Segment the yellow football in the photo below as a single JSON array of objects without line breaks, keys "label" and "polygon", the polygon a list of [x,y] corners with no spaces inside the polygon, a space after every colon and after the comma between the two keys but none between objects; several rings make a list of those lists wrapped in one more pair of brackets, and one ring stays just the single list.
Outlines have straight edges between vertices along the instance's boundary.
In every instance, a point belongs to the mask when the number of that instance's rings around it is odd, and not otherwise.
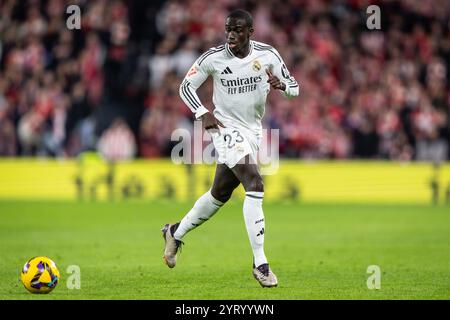
[{"label": "yellow football", "polygon": [[60,279],[60,274],[55,262],[47,257],[43,256],[39,256],[32,258],[26,262],[21,271],[20,278],[24,286],[29,292],[34,293],[41,293],[45,294],[51,292],[55,288],[58,283]]}]

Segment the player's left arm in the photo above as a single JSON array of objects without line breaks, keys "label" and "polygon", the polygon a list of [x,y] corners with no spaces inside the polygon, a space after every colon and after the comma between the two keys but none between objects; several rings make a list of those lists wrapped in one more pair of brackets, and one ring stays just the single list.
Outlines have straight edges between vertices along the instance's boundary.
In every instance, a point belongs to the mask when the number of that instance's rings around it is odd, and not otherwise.
[{"label": "player's left arm", "polygon": [[268,81],[272,87],[272,88],[280,90],[283,96],[290,98],[298,96],[299,92],[299,86],[297,82],[293,76],[291,76],[283,60],[276,50],[272,49],[277,53],[273,57],[272,64],[272,68],[266,71],[269,77]]}]

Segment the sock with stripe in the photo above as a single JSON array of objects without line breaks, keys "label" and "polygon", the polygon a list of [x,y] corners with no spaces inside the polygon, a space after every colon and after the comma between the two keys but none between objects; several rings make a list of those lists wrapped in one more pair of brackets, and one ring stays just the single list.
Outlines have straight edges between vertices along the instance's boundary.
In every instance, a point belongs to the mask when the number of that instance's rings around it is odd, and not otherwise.
[{"label": "sock with stripe", "polygon": [[181,221],[174,235],[174,239],[180,240],[184,237],[186,233],[199,226],[210,218],[219,210],[223,203],[214,198],[209,190],[197,200],[193,207],[184,217]]},{"label": "sock with stripe", "polygon": [[244,218],[250,242],[253,251],[254,261],[255,266],[257,267],[263,264],[268,263],[264,251],[264,239],[265,225],[264,216],[262,208],[262,204],[264,195],[264,192],[248,191],[246,194],[243,207]]}]

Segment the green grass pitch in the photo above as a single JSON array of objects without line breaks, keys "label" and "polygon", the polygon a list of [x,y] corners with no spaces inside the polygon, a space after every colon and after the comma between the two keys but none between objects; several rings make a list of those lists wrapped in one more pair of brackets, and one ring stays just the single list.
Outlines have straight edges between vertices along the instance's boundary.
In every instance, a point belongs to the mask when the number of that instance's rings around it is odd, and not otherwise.
[{"label": "green grass pitch", "polygon": [[[183,250],[174,269],[167,268],[162,259],[163,241],[160,230],[166,222],[175,222],[190,208],[190,204],[163,202],[154,203],[140,202],[97,203],[0,201],[0,299],[251,299],[450,299],[450,211],[448,207],[384,205],[265,204],[266,226],[266,253],[280,283],[277,288],[264,289],[253,279],[251,271],[252,256],[242,214],[242,204],[237,202],[228,203],[209,221],[186,236]],[[27,259],[37,255],[44,255],[54,259],[63,277],[53,292],[47,295],[29,294],[18,280],[20,270]],[[69,290],[66,285],[69,275],[66,270],[69,265],[78,265],[81,269],[81,289]],[[381,290],[368,290],[367,284],[369,264],[381,267]]]}]

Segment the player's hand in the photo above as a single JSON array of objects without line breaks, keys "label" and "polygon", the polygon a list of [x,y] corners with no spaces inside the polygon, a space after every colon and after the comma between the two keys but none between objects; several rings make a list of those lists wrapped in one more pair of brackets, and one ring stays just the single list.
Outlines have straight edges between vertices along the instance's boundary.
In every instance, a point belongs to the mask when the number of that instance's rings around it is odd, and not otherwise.
[{"label": "player's hand", "polygon": [[284,83],[280,81],[280,80],[277,76],[273,75],[270,69],[266,69],[266,72],[268,76],[269,77],[267,81],[271,86],[274,89],[285,91],[286,87]]},{"label": "player's hand", "polygon": [[219,126],[225,128],[225,127],[212,113],[208,112],[203,115],[199,118],[202,120],[203,128],[206,130],[215,129],[219,129]]}]

